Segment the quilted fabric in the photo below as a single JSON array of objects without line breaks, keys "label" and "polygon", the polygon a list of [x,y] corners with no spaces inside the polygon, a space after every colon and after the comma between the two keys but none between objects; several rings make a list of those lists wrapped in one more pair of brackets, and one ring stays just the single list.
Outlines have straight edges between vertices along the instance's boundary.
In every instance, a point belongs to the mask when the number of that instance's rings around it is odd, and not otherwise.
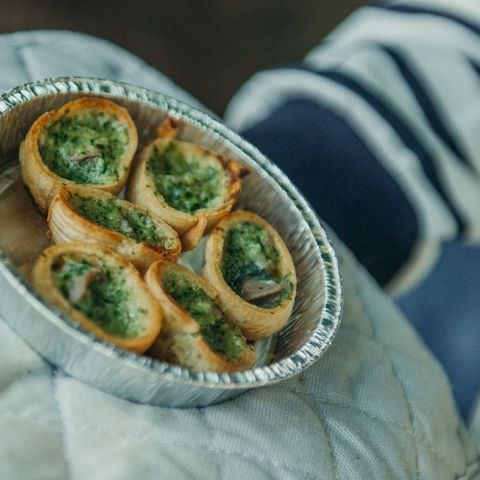
[{"label": "quilted fabric", "polygon": [[[135,404],[105,394],[64,375],[47,364],[1,322],[0,379],[0,478],[31,479],[129,479],[133,478],[284,479],[426,479],[430,480],[480,478],[477,447],[458,417],[444,373],[395,307],[339,242],[333,243],[339,256],[345,289],[344,319],[334,343],[322,359],[300,377],[273,387],[258,389],[221,405],[201,409],[175,410]],[[82,74],[130,81],[194,101],[162,76],[131,55],[102,41],[70,33],[34,32],[0,37],[0,88],[53,75]]]}]

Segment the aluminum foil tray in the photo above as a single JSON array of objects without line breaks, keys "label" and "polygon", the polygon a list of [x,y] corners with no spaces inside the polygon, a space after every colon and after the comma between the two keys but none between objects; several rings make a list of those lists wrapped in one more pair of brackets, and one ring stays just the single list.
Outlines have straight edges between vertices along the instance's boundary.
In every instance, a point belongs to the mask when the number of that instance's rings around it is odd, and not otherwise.
[{"label": "aluminum foil tray", "polygon": [[[335,253],[315,214],[302,196],[283,173],[251,145],[209,115],[177,100],[149,90],[106,80],[83,78],[57,78],[17,87],[0,96],[0,315],[9,326],[42,356],[72,376],[111,394],[137,402],[172,407],[204,406],[230,398],[252,388],[265,386],[297,375],[319,358],[331,344],[339,325],[342,300],[342,288]],[[95,96],[108,98],[126,107],[137,125],[141,143],[152,137],[154,130],[167,114],[182,121],[180,139],[192,141],[236,159],[248,166],[252,172],[244,181],[239,206],[257,213],[274,225],[287,244],[295,264],[298,278],[298,290],[293,313],[287,325],[267,345],[268,355],[262,354],[262,364],[250,370],[233,374],[206,372],[197,373],[144,356],[134,355],[96,340],[57,310],[46,304],[32,289],[28,281],[28,273],[36,256],[49,244],[45,219],[37,210],[20,178],[18,160],[18,148],[29,127],[40,114],[81,96]]]}]

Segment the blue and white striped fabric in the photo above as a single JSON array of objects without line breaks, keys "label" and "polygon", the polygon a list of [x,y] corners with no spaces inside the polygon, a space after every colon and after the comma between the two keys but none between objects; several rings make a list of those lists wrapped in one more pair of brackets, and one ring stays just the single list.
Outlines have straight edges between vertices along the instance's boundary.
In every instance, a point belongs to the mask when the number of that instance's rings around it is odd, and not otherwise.
[{"label": "blue and white striped fabric", "polygon": [[412,286],[429,271],[438,255],[441,242],[458,238],[471,242],[480,242],[480,57],[480,4],[472,0],[417,0],[386,2],[361,8],[307,56],[301,65],[285,66],[256,74],[233,99],[226,113],[226,121],[281,166],[302,189],[319,214],[336,232],[380,283],[396,295]]}]

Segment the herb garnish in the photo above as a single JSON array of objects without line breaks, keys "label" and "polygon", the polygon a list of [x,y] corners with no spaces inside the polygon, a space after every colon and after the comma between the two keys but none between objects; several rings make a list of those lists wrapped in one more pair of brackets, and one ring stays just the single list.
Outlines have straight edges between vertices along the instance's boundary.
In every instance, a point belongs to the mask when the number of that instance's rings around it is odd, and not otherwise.
[{"label": "herb garnish", "polygon": [[231,326],[226,322],[222,312],[214,302],[199,285],[195,284],[184,275],[180,273],[171,271],[164,274],[162,281],[163,286],[169,295],[177,302],[199,323],[201,335],[213,349],[231,359],[236,360],[240,358],[242,352],[246,345],[245,341],[238,327]]},{"label": "herb garnish", "polygon": [[175,143],[170,143],[162,152],[158,147],[154,146],[147,166],[153,178],[156,189],[171,207],[186,213],[194,213],[200,209],[218,207],[220,197],[225,182],[224,173],[210,165],[205,165],[199,162],[197,153],[192,154],[181,150]]},{"label": "herb garnish", "polygon": [[117,119],[104,113],[90,112],[68,116],[64,116],[47,127],[40,140],[39,147],[42,158],[46,165],[58,175],[66,179],[82,184],[100,184],[117,179],[119,175],[118,169],[119,161],[125,150],[129,139],[127,127]]},{"label": "herb garnish", "polygon": [[134,209],[126,208],[122,201],[115,199],[105,199],[76,195],[72,195],[70,203],[73,208],[79,213],[93,222],[104,227],[114,230],[122,234],[139,242],[145,242],[155,244],[163,244],[168,248],[169,239],[161,233],[150,216],[144,212]]},{"label": "herb garnish", "polygon": [[90,282],[84,286],[84,292],[79,300],[70,302],[74,308],[82,312],[89,318],[109,334],[128,338],[137,336],[143,332],[144,324],[145,310],[137,306],[131,297],[122,268],[114,268],[104,265],[100,267],[95,266],[86,260],[63,257],[53,268],[53,273],[55,284],[65,298],[70,301],[72,290],[76,289],[84,276],[92,273]]},{"label": "herb garnish", "polygon": [[288,275],[282,277],[278,270],[279,260],[279,254],[267,230],[255,223],[249,222],[239,222],[227,231],[224,244],[221,267],[224,278],[227,283],[238,295],[242,296],[242,288],[248,279],[254,279],[260,282],[275,282],[282,287],[278,295],[263,301],[258,305],[267,308],[272,308],[281,304],[283,300],[291,295],[293,287]]}]

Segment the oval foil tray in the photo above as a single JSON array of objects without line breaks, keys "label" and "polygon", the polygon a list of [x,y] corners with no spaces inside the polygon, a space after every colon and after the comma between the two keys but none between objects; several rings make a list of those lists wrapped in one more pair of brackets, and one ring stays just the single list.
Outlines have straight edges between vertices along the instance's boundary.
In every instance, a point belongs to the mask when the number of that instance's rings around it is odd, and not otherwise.
[{"label": "oval foil tray", "polygon": [[[210,116],[179,101],[152,91],[107,80],[80,78],[59,78],[20,86],[0,96],[0,314],[4,321],[37,352],[72,376],[111,394],[137,402],[174,407],[204,406],[222,401],[249,389],[268,385],[297,375],[319,358],[331,344],[339,324],[342,299],[342,290],[336,257],[329,241],[315,214],[302,196],[283,173],[250,144]],[[194,372],[147,357],[128,353],[96,339],[38,297],[29,284],[28,273],[36,256],[49,243],[45,219],[36,209],[20,178],[18,160],[18,148],[29,127],[40,114],[81,96],[94,96],[108,98],[126,107],[137,125],[141,145],[153,137],[155,128],[167,114],[181,121],[180,139],[194,142],[238,160],[250,168],[251,172],[244,181],[239,207],[254,211],[273,224],[287,244],[295,264],[298,278],[298,290],[293,313],[287,325],[268,344],[269,355],[261,354],[263,365],[238,373]],[[265,349],[265,344],[256,350],[260,353]]]}]

